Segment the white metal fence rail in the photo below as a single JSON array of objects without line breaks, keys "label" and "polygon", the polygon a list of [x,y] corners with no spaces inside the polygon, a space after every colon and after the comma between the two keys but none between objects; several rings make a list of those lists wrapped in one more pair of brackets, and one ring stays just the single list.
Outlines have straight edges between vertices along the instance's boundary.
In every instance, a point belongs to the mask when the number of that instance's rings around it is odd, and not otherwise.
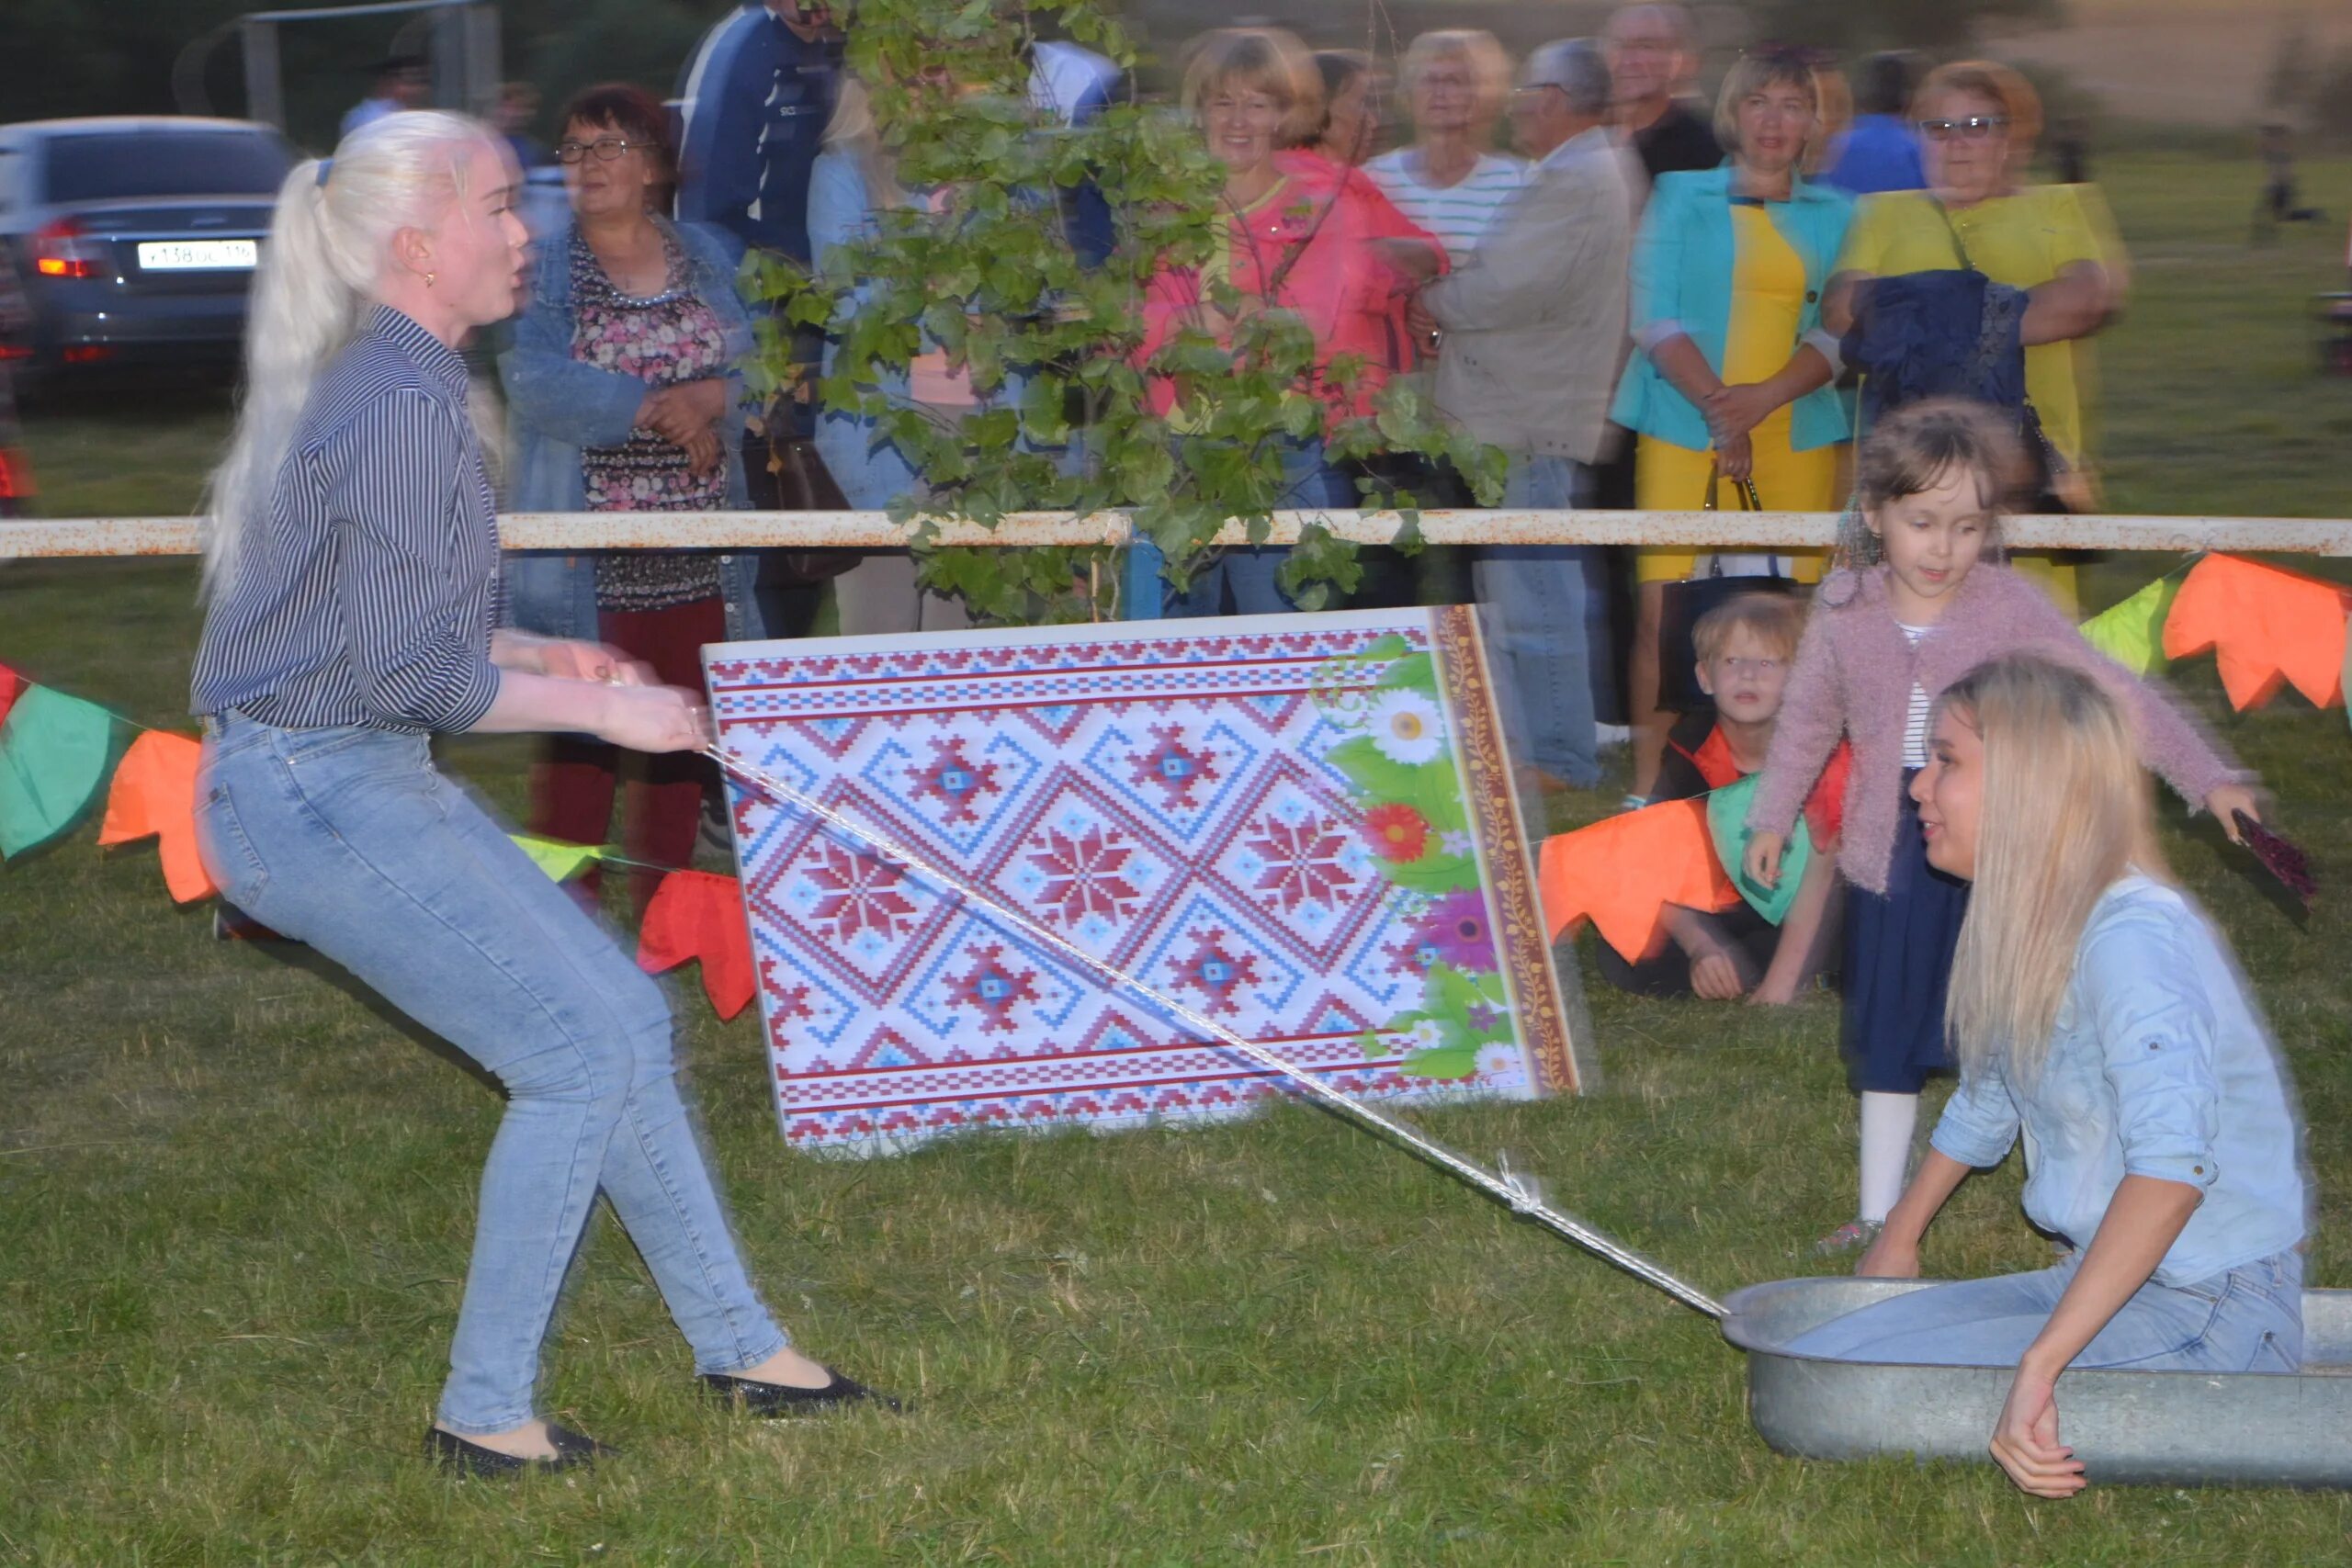
[{"label": "white metal fence rail", "polygon": [[[792,547],[885,548],[907,545],[916,529],[877,512],[695,512],[615,513],[515,513],[500,518],[502,540],[508,548],[565,550]],[[1819,513],[1464,510],[1420,513],[1420,534],[1429,544],[1582,545],[1770,548],[1826,545],[1835,537],[1838,514]],[[2352,558],[2352,520],[2100,514],[2009,517],[2003,524],[2005,539],[2014,548],[2270,552]],[[194,555],[200,549],[198,523],[189,516],[17,520],[0,522],[0,558]],[[995,530],[942,521],[933,542],[963,546],[1124,545],[1130,536],[1125,513],[1024,513],[1008,515]],[[1268,543],[1292,543],[1303,523],[1318,521],[1337,535],[1365,543],[1388,543],[1404,521],[1396,512],[1275,513]],[[1242,524],[1228,524],[1220,543],[1250,543]]]}]

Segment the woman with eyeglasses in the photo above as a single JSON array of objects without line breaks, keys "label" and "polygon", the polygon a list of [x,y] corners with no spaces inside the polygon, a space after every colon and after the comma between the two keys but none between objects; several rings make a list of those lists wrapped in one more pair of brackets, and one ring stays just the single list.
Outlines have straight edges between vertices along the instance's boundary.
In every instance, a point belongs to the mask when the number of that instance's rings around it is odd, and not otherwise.
[{"label": "woman with eyeglasses", "polygon": [[[1854,323],[1857,287],[1872,279],[1942,270],[1970,270],[2029,294],[2022,322],[2025,392],[2051,450],[2041,455],[2048,479],[2042,508],[2085,508],[2092,500],[2086,469],[2086,406],[2095,370],[2089,340],[2117,312],[2125,288],[2125,259],[2103,204],[2090,186],[2030,185],[2025,180],[2042,119],[2039,96],[2020,74],[1998,63],[1970,62],[1944,65],[1928,74],[1913,100],[1929,188],[1867,197],[1859,209],[1822,314],[1832,331],[1843,333]],[[2012,562],[2041,579],[2064,609],[2075,606],[2074,568],[2041,558],[2018,556]]]},{"label": "woman with eyeglasses", "polygon": [[[1133,355],[1138,368],[1150,367],[1146,400],[1180,437],[1203,434],[1207,411],[1152,359],[1182,332],[1199,333],[1229,349],[1242,322],[1263,313],[1288,312],[1312,334],[1314,358],[1304,385],[1326,408],[1325,429],[1266,443],[1278,453],[1282,478],[1269,498],[1276,508],[1351,508],[1359,499],[1353,481],[1327,454],[1324,434],[1345,420],[1368,417],[1400,354],[1389,342],[1389,328],[1403,314],[1389,308],[1419,283],[1445,271],[1448,260],[1438,240],[1404,219],[1368,175],[1297,150],[1323,121],[1322,84],[1311,59],[1292,35],[1272,28],[1222,28],[1197,44],[1185,75],[1181,99],[1226,175],[1209,255],[1202,264],[1160,265],[1144,290],[1145,336]],[[1194,575],[1187,591],[1167,594],[1166,612],[1174,616],[1243,615],[1280,613],[1297,607],[1278,580],[1289,547],[1244,546],[1227,550]]]},{"label": "woman with eyeglasses", "polygon": [[[517,511],[621,512],[748,509],[750,497],[739,454],[743,421],[740,364],[752,335],[725,248],[712,234],[661,218],[674,175],[662,105],[639,88],[616,83],[589,89],[569,106],[558,153],[571,206],[571,222],[541,241],[530,303],[503,343],[498,363],[510,410],[508,505]],[[755,593],[756,557],[749,552],[631,550],[591,553],[529,552],[510,556],[506,573],[516,625],[537,633],[601,642],[650,667],[663,682],[698,690],[700,646],[763,637]],[[641,912],[666,866],[686,865],[695,847],[708,765],[692,755],[636,758],[629,767],[627,853],[646,865],[631,871],[631,893]],[[555,738],[534,775],[533,833],[573,843],[605,843],[624,757],[616,748],[588,737]],[[577,885],[594,893],[594,868]]]}]

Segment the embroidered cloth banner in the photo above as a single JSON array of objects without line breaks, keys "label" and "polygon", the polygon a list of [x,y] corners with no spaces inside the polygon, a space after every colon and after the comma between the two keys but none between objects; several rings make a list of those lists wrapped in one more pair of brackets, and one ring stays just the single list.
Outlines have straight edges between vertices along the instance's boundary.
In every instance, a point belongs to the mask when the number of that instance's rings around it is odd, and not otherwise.
[{"label": "embroidered cloth banner", "polygon": [[[728,753],[865,824],[1148,984],[1352,1093],[1378,1097],[1572,1092],[1577,1077],[1473,612],[1448,608],[712,646],[705,661],[721,745]],[[783,1131],[793,1145],[878,1152],[972,1126],[1122,1125],[1233,1114],[1275,1089],[1265,1070],[831,824],[733,784],[737,854]]]}]

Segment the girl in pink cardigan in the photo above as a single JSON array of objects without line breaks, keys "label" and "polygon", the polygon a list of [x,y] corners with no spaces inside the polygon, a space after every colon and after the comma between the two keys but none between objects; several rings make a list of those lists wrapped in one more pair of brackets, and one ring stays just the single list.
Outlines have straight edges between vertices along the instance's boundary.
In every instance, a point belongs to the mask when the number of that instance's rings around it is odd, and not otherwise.
[{"label": "girl in pink cardigan", "polygon": [[1838,863],[1853,892],[1847,905],[1843,1036],[1851,1082],[1861,1097],[1859,1214],[1819,1244],[1824,1255],[1868,1245],[1900,1194],[1922,1087],[1930,1073],[1946,1067],[1945,993],[1968,887],[1928,865],[1907,781],[1926,761],[1926,722],[1935,697],[1982,661],[2028,649],[2095,675],[2133,713],[2143,759],[2193,806],[2207,806],[2234,840],[2233,811],[2257,815],[2248,780],[2163,696],[2091,648],[2037,587],[1997,563],[1999,506],[2024,466],[2014,434],[1987,411],[1968,403],[1930,400],[1886,419],[1860,447],[1857,510],[1840,547],[1844,566],[1824,581],[1799,649],[1748,825],[1747,874],[1768,886],[1776,882],[1784,839],[1841,734],[1854,748]]}]

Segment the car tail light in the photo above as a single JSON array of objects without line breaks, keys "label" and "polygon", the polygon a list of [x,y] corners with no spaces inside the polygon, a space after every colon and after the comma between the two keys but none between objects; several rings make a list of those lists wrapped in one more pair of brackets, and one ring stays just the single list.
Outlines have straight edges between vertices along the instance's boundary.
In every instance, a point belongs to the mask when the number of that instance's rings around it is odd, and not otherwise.
[{"label": "car tail light", "polygon": [[116,351],[110,344],[80,344],[64,347],[61,355],[62,362],[69,365],[96,363],[111,358]]},{"label": "car tail light", "polygon": [[0,363],[26,359],[31,356],[32,351],[29,344],[0,343]]},{"label": "car tail light", "polygon": [[0,446],[0,501],[14,501],[30,499],[36,492],[29,466],[22,451]]},{"label": "car tail light", "polygon": [[36,272],[42,276],[68,279],[86,279],[99,276],[106,259],[103,243],[88,237],[79,223],[66,219],[55,220],[36,231],[32,239]]}]

